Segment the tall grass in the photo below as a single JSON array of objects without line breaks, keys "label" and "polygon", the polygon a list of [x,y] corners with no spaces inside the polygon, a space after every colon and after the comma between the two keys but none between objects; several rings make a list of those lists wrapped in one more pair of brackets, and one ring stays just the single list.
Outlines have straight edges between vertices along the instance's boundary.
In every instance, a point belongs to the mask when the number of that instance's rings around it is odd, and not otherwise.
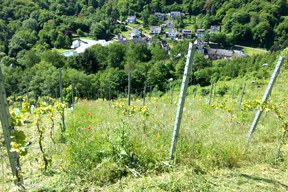
[{"label": "tall grass", "polygon": [[[282,171],[286,174],[288,146],[285,142],[278,155],[277,152],[281,137],[281,125],[275,115],[270,112],[264,112],[250,143],[245,140],[256,110],[246,110],[239,102],[242,90],[243,80],[236,80],[217,83],[216,89],[213,94],[213,99],[209,107],[208,103],[209,95],[205,95],[201,90],[210,88],[198,88],[195,100],[193,93],[194,87],[190,87],[184,110],[174,161],[169,161],[169,153],[177,106],[179,88],[175,88],[173,102],[171,91],[161,96],[154,95],[151,99],[147,98],[145,108],[140,99],[133,99],[131,108],[126,105],[126,100],[108,101],[97,100],[91,101],[84,100],[77,103],[74,111],[68,111],[66,139],[66,143],[45,146],[53,156],[53,161],[50,173],[44,177],[37,169],[39,167],[37,150],[33,144],[27,157],[23,162],[29,162],[33,169],[29,170],[24,163],[25,175],[29,184],[36,187],[32,191],[150,191],[228,191],[232,189],[239,189],[238,183],[252,183],[238,173],[242,171],[260,175],[262,169],[273,169],[276,175]],[[261,99],[265,89],[265,81],[263,85],[255,86],[247,83],[244,102],[253,99]],[[276,88],[272,93],[272,99],[281,104],[284,111],[288,100],[282,96],[287,89],[276,83]],[[283,185],[279,185],[275,191],[284,189]],[[269,186],[260,189],[275,189]],[[284,83],[282,77],[279,82]],[[234,84],[233,94],[232,98],[232,88]],[[278,181],[283,177],[278,177]],[[240,191],[250,191],[245,189]],[[38,186],[39,181],[42,185]]]},{"label": "tall grass", "polygon": [[[185,108],[174,162],[169,162],[168,158],[177,104],[171,102],[170,94],[159,98],[153,98],[147,105],[148,115],[143,116],[140,100],[133,101],[133,106],[129,108],[124,99],[115,102],[91,101],[80,102],[75,111],[68,118],[68,143],[66,153],[69,163],[68,169],[73,174],[79,174],[100,186],[115,183],[127,177],[141,177],[153,174],[158,174],[170,172],[178,166],[184,166],[193,167],[201,174],[219,169],[230,169],[239,168],[250,163],[274,163],[274,153],[276,148],[275,139],[275,127],[277,120],[269,113],[259,123],[259,129],[255,135],[251,144],[247,146],[246,137],[255,111],[242,111],[237,100],[230,99],[231,96],[215,97],[212,106],[207,105],[206,97],[198,96],[195,101],[189,95]],[[242,92],[238,91],[237,98]]]}]

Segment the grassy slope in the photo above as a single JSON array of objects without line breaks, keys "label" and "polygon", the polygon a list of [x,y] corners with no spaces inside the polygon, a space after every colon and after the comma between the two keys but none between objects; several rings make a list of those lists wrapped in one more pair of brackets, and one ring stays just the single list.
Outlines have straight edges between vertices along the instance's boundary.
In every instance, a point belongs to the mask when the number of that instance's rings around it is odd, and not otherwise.
[{"label": "grassy slope", "polygon": [[[72,141],[77,143],[80,151],[90,146],[88,153],[92,153],[97,150],[97,146],[105,143],[105,135],[109,134],[113,138],[114,130],[124,125],[130,139],[136,147],[135,152],[145,160],[151,158],[157,160],[158,164],[155,170],[151,168],[135,177],[132,172],[120,180],[116,179],[112,182],[105,183],[109,178],[109,169],[117,169],[117,165],[110,163],[108,158],[91,170],[86,170],[85,174],[81,176],[81,169],[77,172],[69,172],[72,155],[67,150],[68,145],[59,144],[53,145],[50,140],[46,140],[46,148],[53,156],[53,166],[45,175],[41,171],[42,161],[36,141],[31,147],[28,155],[22,158],[22,166],[26,185],[29,191],[170,191],[249,191],[288,191],[288,172],[286,168],[288,164],[287,156],[288,150],[288,144],[282,146],[283,160],[278,160],[275,165],[275,151],[279,141],[275,136],[280,123],[272,113],[264,113],[253,136],[251,144],[247,147],[246,142],[246,137],[255,112],[251,111],[240,111],[239,102],[244,79],[237,79],[232,81],[220,82],[215,87],[220,87],[225,84],[230,88],[223,98],[216,94],[212,101],[216,107],[220,102],[231,108],[232,112],[217,108],[209,107],[207,103],[209,96],[200,96],[200,90],[197,91],[196,101],[193,101],[192,86],[189,90],[189,95],[186,102],[176,156],[176,164],[167,164],[173,126],[177,106],[176,105],[177,97],[171,105],[171,94],[169,93],[161,98],[152,97],[151,102],[148,98],[147,106],[150,114],[146,119],[145,128],[143,122],[143,118],[138,113],[130,115],[124,115],[122,110],[118,110],[112,106],[119,103],[125,106],[125,101],[106,102],[101,100],[80,102],[73,113],[69,111],[68,126],[70,130],[67,135],[68,140],[72,129],[77,131],[81,135]],[[287,99],[285,95],[288,91],[286,86],[287,72],[282,72],[272,93],[272,100],[283,104],[287,109]],[[244,100],[261,99],[266,87],[268,80],[263,81],[263,85],[256,85],[247,80],[246,92]],[[11,191],[12,185],[8,182],[9,172],[6,159],[0,182],[3,187],[2,191]],[[35,131],[33,127],[29,126],[24,128],[30,138],[35,137]],[[132,105],[141,105],[141,101],[132,101]],[[87,127],[92,125],[92,136]],[[232,100],[232,89],[234,85],[234,99]],[[84,163],[89,163],[89,158],[84,158]],[[179,93],[175,88],[174,98]],[[91,118],[86,115],[91,112]]]},{"label": "grassy slope", "polygon": [[248,56],[251,56],[259,54],[264,54],[268,52],[267,50],[260,48],[255,48],[243,46],[237,45],[236,48],[238,48],[245,52]]}]

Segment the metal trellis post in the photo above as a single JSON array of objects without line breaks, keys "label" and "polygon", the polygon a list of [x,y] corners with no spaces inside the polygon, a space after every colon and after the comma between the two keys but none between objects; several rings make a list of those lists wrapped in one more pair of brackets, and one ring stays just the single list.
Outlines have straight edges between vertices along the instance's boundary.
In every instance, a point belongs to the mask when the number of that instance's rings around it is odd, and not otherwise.
[{"label": "metal trellis post", "polygon": [[[282,63],[283,63],[284,57],[280,56],[280,57],[275,68],[271,78],[264,95],[262,100],[262,104],[263,103],[267,101],[269,97],[275,82],[280,71]],[[249,142],[253,133],[255,130],[261,116],[262,112],[262,110],[260,106],[256,113],[252,124],[248,134],[247,141]]]},{"label": "metal trellis post", "polygon": [[194,54],[196,50],[196,45],[194,45],[191,43],[189,43],[189,45],[187,57],[186,61],[185,68],[182,81],[180,95],[178,103],[178,107],[175,121],[173,134],[171,147],[170,152],[170,159],[171,161],[174,157],[174,153],[176,149],[176,143],[178,138],[181,121],[182,119],[183,109],[185,102],[186,95],[188,86],[188,84],[191,72],[194,55]]}]

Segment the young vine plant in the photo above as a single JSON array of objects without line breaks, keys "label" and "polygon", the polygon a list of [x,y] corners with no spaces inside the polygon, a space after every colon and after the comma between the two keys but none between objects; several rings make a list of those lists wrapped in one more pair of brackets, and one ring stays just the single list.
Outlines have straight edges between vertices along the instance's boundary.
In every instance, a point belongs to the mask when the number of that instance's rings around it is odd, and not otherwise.
[{"label": "young vine plant", "polygon": [[[44,165],[44,170],[47,170],[48,166],[51,165],[52,159],[49,155],[45,150],[44,145],[44,141],[45,137],[49,137],[55,145],[54,134],[54,130],[56,122],[60,121],[59,114],[61,114],[66,105],[52,98],[48,97],[43,97],[38,99],[38,103],[35,108],[30,105],[27,98],[23,98],[22,107],[20,111],[20,115],[12,111],[11,116],[12,126],[23,126],[26,122],[30,128],[34,129],[37,134],[37,138],[33,138],[33,140],[37,140],[40,152],[41,152]],[[27,150],[32,141],[27,142],[25,133],[21,130],[14,129],[11,134],[12,135],[11,150],[18,152],[21,157],[27,154]]]}]

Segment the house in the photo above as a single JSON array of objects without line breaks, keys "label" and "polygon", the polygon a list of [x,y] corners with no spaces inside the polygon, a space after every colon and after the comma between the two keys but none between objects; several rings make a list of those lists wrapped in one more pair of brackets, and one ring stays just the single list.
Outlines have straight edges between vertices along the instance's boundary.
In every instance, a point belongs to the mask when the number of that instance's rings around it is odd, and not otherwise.
[{"label": "house", "polygon": [[114,37],[113,36],[113,40],[118,41],[122,41],[127,39],[122,35],[119,34],[117,35]]},{"label": "house", "polygon": [[169,28],[175,27],[174,26],[174,21],[172,20],[168,20],[166,23],[166,27]]},{"label": "house", "polygon": [[74,40],[72,43],[72,44],[71,48],[74,49],[75,49],[79,47],[80,47],[80,40]]},{"label": "house", "polygon": [[205,29],[197,29],[196,32],[196,37],[199,38],[203,38],[205,34]]},{"label": "house", "polygon": [[194,41],[194,45],[196,45],[197,49],[197,51],[203,54],[204,54],[205,49],[204,51],[204,49],[205,43],[203,39],[198,38]]},{"label": "house", "polygon": [[159,26],[151,26],[150,29],[150,34],[160,34],[161,32],[161,27]]},{"label": "house", "polygon": [[135,24],[136,22],[136,16],[128,16],[126,20],[127,23],[131,24]]},{"label": "house", "polygon": [[210,32],[212,33],[216,33],[220,32],[220,27],[217,25],[212,25],[210,28]]},{"label": "house", "polygon": [[158,42],[157,38],[153,37],[151,39],[150,37],[147,41],[148,48],[150,48],[153,43],[157,43]]},{"label": "house", "polygon": [[106,46],[110,44],[111,42],[112,44],[112,41],[100,40],[94,41],[96,40],[80,39],[81,41],[81,46],[76,49],[75,50],[76,53],[81,53],[85,52],[86,49],[94,45],[98,44],[102,46]]},{"label": "house", "polygon": [[232,50],[218,49],[214,49],[210,48],[206,50],[208,51],[207,52],[208,58],[213,59],[217,59],[224,58],[228,59],[232,58],[233,54],[234,56],[234,51]]},{"label": "house", "polygon": [[161,41],[161,46],[164,50],[168,52],[170,49],[169,45],[166,41],[162,40]]},{"label": "house", "polygon": [[135,39],[125,40],[120,41],[118,42],[125,45],[128,44],[130,42],[134,44],[147,44],[148,41],[147,38],[133,38]]},{"label": "house", "polygon": [[181,17],[182,15],[182,13],[178,11],[173,11],[169,13],[169,16],[172,18]]},{"label": "house", "polygon": [[192,38],[192,30],[188,29],[182,29],[182,34],[183,38]]},{"label": "house", "polygon": [[131,39],[141,37],[141,33],[137,28],[133,28],[130,33],[130,37],[133,38]]},{"label": "house", "polygon": [[167,36],[173,38],[175,38],[177,34],[177,29],[175,28],[170,28],[169,28],[167,33],[166,31]]},{"label": "house", "polygon": [[164,20],[166,18],[166,14],[164,13],[156,12],[153,14],[157,17],[156,18]]}]

